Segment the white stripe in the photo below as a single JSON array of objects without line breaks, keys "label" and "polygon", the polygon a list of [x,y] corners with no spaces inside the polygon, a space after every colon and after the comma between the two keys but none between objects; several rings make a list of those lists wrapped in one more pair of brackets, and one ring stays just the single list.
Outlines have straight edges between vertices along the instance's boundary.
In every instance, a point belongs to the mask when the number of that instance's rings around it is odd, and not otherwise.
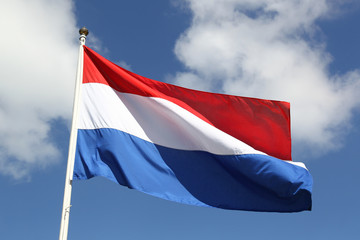
[{"label": "white stripe", "polygon": [[224,155],[233,154],[266,154],[254,149],[250,146],[211,125],[179,106],[167,100],[161,98],[147,97],[132,94],[117,92],[107,85],[95,83],[83,84],[82,97],[83,98],[78,128],[83,129],[111,128],[120,130],[150,142],[167,147],[172,148],[186,150],[201,150],[216,154]]},{"label": "white stripe", "polygon": [[300,162],[289,161],[285,161],[285,162],[298,166],[306,169],[307,170],[308,170],[305,165],[304,163]]}]

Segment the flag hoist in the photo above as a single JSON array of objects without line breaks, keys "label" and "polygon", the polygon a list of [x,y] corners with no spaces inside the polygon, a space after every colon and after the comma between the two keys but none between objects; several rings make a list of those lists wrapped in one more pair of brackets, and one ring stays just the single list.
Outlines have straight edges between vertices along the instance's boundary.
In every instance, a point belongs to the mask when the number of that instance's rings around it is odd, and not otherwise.
[{"label": "flag hoist", "polygon": [[84,27],[79,30],[80,36],[79,41],[80,39],[78,62],[75,89],[73,108],[73,113],[71,129],[69,145],[68,156],[67,169],[66,174],[64,194],[63,204],[59,237],[59,240],[66,240],[68,233],[69,217],[71,204],[71,200],[72,184],[74,165],[76,147],[77,137],[77,127],[78,113],[79,101],[81,93],[81,86],[83,75],[83,68],[84,50],[83,45],[85,45],[86,36],[87,36],[89,32],[87,28]]}]

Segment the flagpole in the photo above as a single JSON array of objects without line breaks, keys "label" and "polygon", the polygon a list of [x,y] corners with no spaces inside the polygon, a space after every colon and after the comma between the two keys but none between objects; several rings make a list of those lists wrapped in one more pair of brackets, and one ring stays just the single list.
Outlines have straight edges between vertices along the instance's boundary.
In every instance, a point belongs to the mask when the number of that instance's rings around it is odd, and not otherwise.
[{"label": "flagpole", "polygon": [[69,145],[67,167],[65,183],[63,204],[59,237],[59,240],[67,240],[68,231],[69,219],[71,203],[71,198],[72,184],[73,174],[75,155],[77,136],[77,130],[78,110],[79,102],[81,91],[81,86],[83,75],[83,62],[84,54],[83,45],[85,45],[86,36],[89,34],[88,30],[84,27],[79,30],[80,36],[79,41],[80,39],[79,54],[78,59],[77,74],[75,86],[75,91],[73,107],[73,112],[71,129]]}]

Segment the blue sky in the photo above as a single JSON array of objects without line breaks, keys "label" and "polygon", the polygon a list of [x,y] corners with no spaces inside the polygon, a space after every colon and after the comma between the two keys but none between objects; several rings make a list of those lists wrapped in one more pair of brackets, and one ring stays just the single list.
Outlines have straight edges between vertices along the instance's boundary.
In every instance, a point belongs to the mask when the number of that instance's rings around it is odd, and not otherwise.
[{"label": "blue sky", "polygon": [[360,20],[360,4],[356,1],[311,1],[233,0],[107,1],[81,0],[77,1],[15,0],[0,2],[0,24],[2,31],[0,42],[0,206],[0,239],[54,239],[58,237],[63,196],[67,152],[78,47],[78,29],[85,25],[90,31],[86,44],[107,58],[143,76],[196,89],[233,94],[290,101],[292,114],[293,160],[306,163],[314,178],[313,210],[309,212],[283,214],[220,210],[178,204],[160,199],[120,186],[101,178],[74,182],[68,239],[314,239],[357,239],[360,209],[359,205],[360,161],[358,150],[360,142],[360,32],[357,27]]}]

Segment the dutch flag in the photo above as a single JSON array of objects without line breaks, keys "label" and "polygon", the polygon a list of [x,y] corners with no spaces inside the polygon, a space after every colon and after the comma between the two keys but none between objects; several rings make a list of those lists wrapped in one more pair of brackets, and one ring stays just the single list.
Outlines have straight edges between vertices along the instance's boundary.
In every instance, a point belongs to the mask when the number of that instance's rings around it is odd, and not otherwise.
[{"label": "dutch flag", "polygon": [[211,93],[188,89],[146,78],[126,70],[107,60],[84,45],[84,65],[78,124],[78,133],[74,171],[74,179],[87,179],[97,176],[101,176],[133,189],[165,199],[187,204],[220,208],[257,211],[294,212],[311,209],[312,176],[303,164],[291,161],[290,106],[288,102],[266,100]]}]

